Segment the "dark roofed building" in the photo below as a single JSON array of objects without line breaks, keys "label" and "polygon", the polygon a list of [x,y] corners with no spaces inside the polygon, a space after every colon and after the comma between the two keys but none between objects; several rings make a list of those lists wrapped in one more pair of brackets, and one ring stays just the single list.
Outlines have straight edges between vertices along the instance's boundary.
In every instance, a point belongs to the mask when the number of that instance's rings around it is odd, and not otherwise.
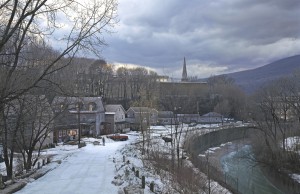
[{"label": "dark roofed building", "polygon": [[72,139],[73,138],[78,138],[79,130],[80,126],[82,135],[86,135],[99,136],[101,133],[101,129],[103,128],[103,124],[105,119],[104,108],[101,97],[55,97],[52,103],[52,107],[54,111],[58,116],[55,120],[55,135],[57,142],[62,141],[68,138]]},{"label": "dark roofed building", "polygon": [[174,117],[175,119],[174,114],[172,111],[158,111],[158,124],[163,125],[168,125],[175,124]]}]

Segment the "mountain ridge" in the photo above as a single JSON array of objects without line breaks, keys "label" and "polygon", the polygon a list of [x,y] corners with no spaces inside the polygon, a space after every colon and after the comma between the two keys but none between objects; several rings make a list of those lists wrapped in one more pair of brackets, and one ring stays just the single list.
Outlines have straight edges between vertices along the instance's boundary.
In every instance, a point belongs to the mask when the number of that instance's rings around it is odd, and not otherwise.
[{"label": "mountain ridge", "polygon": [[240,86],[242,90],[244,90],[247,94],[252,93],[260,87],[267,83],[268,82],[279,78],[282,77],[290,75],[297,70],[300,70],[300,55],[296,55],[281,59],[260,67],[253,69],[236,72],[227,74],[223,74],[229,77],[234,79],[236,84]]}]

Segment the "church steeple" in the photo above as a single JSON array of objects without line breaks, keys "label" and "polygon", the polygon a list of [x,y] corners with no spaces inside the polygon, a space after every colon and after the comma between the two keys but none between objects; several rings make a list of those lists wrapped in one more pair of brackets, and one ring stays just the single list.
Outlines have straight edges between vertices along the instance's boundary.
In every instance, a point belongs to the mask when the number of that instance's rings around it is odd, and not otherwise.
[{"label": "church steeple", "polygon": [[184,58],[183,69],[181,81],[183,82],[188,81],[187,74],[186,65],[186,61],[184,56]]}]

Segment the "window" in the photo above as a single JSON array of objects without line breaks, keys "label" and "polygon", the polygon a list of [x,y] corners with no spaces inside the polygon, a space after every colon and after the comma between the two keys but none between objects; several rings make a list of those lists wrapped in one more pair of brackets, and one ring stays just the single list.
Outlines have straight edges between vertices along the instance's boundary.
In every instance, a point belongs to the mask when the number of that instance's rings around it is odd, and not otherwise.
[{"label": "window", "polygon": [[76,103],[76,110],[81,110],[83,108],[83,104],[81,102],[77,102],[79,103]]},{"label": "window", "polygon": [[60,106],[60,111],[64,111],[67,107],[64,103],[61,103]]},{"label": "window", "polygon": [[96,105],[93,101],[92,103],[89,103],[88,108],[89,111],[95,111],[96,109]]}]

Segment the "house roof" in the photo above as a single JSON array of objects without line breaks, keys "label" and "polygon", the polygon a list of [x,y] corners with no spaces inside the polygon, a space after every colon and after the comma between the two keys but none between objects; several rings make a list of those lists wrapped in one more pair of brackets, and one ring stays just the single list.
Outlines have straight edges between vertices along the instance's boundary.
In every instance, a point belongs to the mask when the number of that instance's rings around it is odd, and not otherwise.
[{"label": "house roof", "polygon": [[105,112],[105,115],[115,115],[115,112]]},{"label": "house roof", "polygon": [[155,109],[146,107],[130,107],[127,112],[131,109],[135,112],[142,113],[148,113],[152,111],[154,111],[159,112]]},{"label": "house roof", "polygon": [[[52,115],[53,113],[53,111],[49,102],[45,95],[37,95],[27,94],[20,96],[17,100],[13,100],[6,104],[7,114],[10,116],[16,115],[18,113],[15,111],[20,111],[21,106],[23,106],[22,110],[23,109],[24,109],[28,111],[33,111],[32,107],[34,106],[34,110],[40,112],[41,114],[42,112],[44,116],[47,115]],[[21,101],[26,102],[22,105]],[[39,102],[37,107],[36,105],[37,101]]]},{"label": "house roof", "polygon": [[158,117],[161,118],[172,118],[174,115],[175,114],[171,111],[158,111]]},{"label": "house roof", "polygon": [[218,113],[214,112],[210,112],[201,116],[206,117],[222,117],[222,115]]},{"label": "house roof", "polygon": [[132,107],[128,108],[131,109],[135,112],[149,112],[149,108],[147,107]]},{"label": "house roof", "polygon": [[66,104],[64,105],[70,106],[67,108],[71,111],[72,110],[76,110],[76,104],[79,102],[83,104],[83,107],[81,111],[88,111],[88,106],[90,103],[94,103],[96,106],[96,110],[94,111],[103,111],[104,107],[103,108],[102,98],[100,97],[70,97],[56,96],[52,102],[52,106],[55,105]]},{"label": "house roof", "polygon": [[125,113],[125,111],[122,105],[118,104],[108,104],[104,106],[106,107],[105,108],[106,112],[117,112],[120,107]]}]

